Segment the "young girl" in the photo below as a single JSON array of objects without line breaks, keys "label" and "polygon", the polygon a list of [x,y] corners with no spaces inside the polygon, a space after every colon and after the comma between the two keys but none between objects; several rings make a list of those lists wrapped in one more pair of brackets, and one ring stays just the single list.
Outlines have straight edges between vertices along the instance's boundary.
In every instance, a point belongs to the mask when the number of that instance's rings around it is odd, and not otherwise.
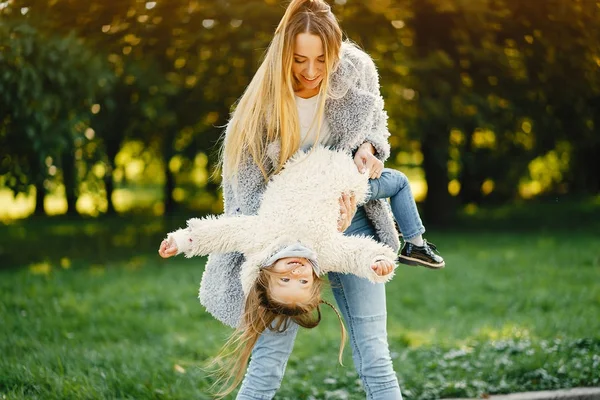
[{"label": "young girl", "polygon": [[280,327],[287,327],[288,320],[296,320],[301,326],[312,328],[320,322],[320,311],[316,320],[312,319],[312,313],[321,303],[321,274],[332,272],[351,273],[375,282],[384,282],[392,278],[396,255],[394,250],[368,237],[347,237],[338,231],[339,209],[338,200],[343,193],[351,193],[359,203],[389,195],[394,214],[400,225],[413,216],[396,215],[397,211],[405,212],[403,192],[407,191],[405,176],[393,170],[386,170],[379,179],[369,179],[370,173],[361,173],[355,168],[353,159],[345,153],[318,146],[306,151],[300,151],[287,162],[280,173],[272,177],[265,190],[261,205],[255,216],[211,216],[189,220],[186,228],[170,233],[160,246],[159,253],[164,258],[183,253],[188,257],[213,253],[241,252],[246,260],[241,268],[241,281],[246,300],[246,310],[240,329],[244,340],[237,349],[245,358],[238,358],[235,366],[240,374],[244,370],[253,344],[252,336],[269,328],[276,319]]},{"label": "young girl", "polygon": [[[369,237],[346,237],[338,230],[339,210],[338,200],[343,193],[352,194],[360,205],[376,194],[370,191],[368,174],[358,172],[351,157],[345,153],[320,146],[305,152],[301,150],[287,162],[280,173],[272,177],[265,190],[260,207],[256,215],[212,216],[190,219],[186,228],[171,232],[161,244],[159,252],[164,258],[182,252],[188,257],[217,253],[240,252],[246,257],[240,275],[243,291],[246,297],[255,291],[262,289],[262,284],[257,284],[259,279],[265,279],[268,307],[276,297],[277,307],[288,310],[279,314],[299,313],[299,308],[307,308],[306,304],[319,304],[320,291],[314,290],[313,283],[319,280],[319,275],[331,272],[351,273],[370,280],[375,283],[385,282],[391,278],[397,254],[392,248]],[[289,285],[289,279],[304,272],[299,287]],[[280,275],[276,282],[260,275],[274,271]],[[300,259],[297,264],[287,258]],[[282,270],[284,265],[289,266],[289,271]]]}]

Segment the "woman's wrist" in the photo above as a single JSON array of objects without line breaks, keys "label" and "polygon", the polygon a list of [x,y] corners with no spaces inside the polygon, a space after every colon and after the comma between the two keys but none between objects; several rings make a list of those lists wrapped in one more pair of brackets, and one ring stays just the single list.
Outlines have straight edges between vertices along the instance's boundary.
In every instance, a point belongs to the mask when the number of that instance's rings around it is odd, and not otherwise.
[{"label": "woman's wrist", "polygon": [[365,142],[359,146],[359,150],[366,149],[372,154],[375,154],[376,152],[376,151],[373,145],[369,142]]}]

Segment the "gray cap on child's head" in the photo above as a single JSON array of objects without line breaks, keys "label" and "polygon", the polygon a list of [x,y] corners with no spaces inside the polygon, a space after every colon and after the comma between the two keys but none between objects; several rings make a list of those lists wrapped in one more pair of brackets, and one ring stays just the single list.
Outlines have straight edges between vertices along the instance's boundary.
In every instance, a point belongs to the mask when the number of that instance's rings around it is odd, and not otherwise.
[{"label": "gray cap on child's head", "polygon": [[298,242],[287,246],[286,246],[278,250],[261,264],[261,268],[272,266],[274,263],[283,258],[294,257],[307,259],[311,264],[316,275],[320,275],[320,271],[317,259],[317,255],[314,251]]}]

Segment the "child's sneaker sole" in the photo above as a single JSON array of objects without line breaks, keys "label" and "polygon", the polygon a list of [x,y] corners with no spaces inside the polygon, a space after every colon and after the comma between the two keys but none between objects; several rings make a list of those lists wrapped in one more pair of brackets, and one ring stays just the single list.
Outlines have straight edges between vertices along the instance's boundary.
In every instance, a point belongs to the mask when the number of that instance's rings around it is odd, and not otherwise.
[{"label": "child's sneaker sole", "polygon": [[405,242],[399,254],[399,262],[409,265],[416,266],[420,266],[432,269],[439,269],[444,268],[445,264],[444,260],[437,252],[436,246],[425,239],[423,239],[423,246],[418,246],[410,242]]},{"label": "child's sneaker sole", "polygon": [[400,255],[398,259],[399,262],[406,265],[413,266],[419,266],[428,268],[433,269],[441,269],[445,267],[445,262],[434,264],[428,263],[422,260],[421,260]]}]

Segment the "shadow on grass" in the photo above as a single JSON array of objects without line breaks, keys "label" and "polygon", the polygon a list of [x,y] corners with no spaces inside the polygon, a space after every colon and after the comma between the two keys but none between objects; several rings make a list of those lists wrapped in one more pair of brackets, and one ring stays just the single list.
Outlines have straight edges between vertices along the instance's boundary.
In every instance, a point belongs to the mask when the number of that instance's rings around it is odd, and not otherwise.
[{"label": "shadow on grass", "polygon": [[50,217],[34,217],[0,226],[0,255],[2,269],[18,267],[34,263],[47,262],[53,264],[76,264],[83,262],[90,264],[111,262],[133,258],[141,254],[157,253],[160,242],[168,232],[185,225],[186,219],[191,217],[192,213],[169,217],[137,216],[118,216],[94,218],[82,218],[62,216]]},{"label": "shadow on grass", "polygon": [[439,228],[445,230],[473,230],[492,231],[496,230],[522,232],[541,231],[560,231],[563,235],[570,231],[600,231],[600,196],[582,198],[578,197],[563,196],[539,199],[532,201],[516,201],[508,204],[492,206],[485,206],[479,207],[472,205],[464,207],[455,217],[451,225]]},{"label": "shadow on grass", "polygon": [[[66,216],[46,217],[35,217],[0,225],[0,249],[1,269],[12,268],[39,263],[49,263],[55,265],[76,265],[80,262],[89,264],[106,263],[134,258],[140,255],[156,254],[160,242],[168,232],[185,225],[185,220],[197,215],[193,210],[168,217],[159,217],[137,214],[95,218],[75,218]],[[429,231],[479,231],[483,232],[512,231],[517,232],[526,231],[553,232],[563,235],[576,231],[597,235],[600,230],[600,197],[589,197],[584,199],[558,198],[481,208],[468,207],[461,211],[450,226],[430,227]]]}]

